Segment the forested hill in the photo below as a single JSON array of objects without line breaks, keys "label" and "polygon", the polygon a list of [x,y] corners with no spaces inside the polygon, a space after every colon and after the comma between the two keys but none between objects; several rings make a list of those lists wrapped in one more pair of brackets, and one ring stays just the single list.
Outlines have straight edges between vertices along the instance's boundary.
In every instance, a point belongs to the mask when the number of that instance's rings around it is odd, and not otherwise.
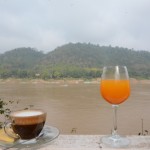
[{"label": "forested hill", "polygon": [[41,59],[42,59],[44,55],[43,53],[36,50],[32,48],[19,48],[9,51],[5,52],[5,53],[0,55],[0,66],[5,68],[5,67],[9,69],[28,69],[33,67],[38,64]]},{"label": "forested hill", "polygon": [[130,49],[118,47],[104,46],[82,43],[78,43],[74,44],[70,43],[65,45],[61,46],[50,52],[46,54],[31,48],[20,48],[12,50],[0,55],[0,77],[3,78],[11,77],[28,78],[42,78],[46,79],[53,78],[61,78],[68,77],[81,78],[79,77],[88,78],[98,77],[101,75],[102,67],[105,65],[126,65],[129,71],[130,77],[141,78],[150,78],[150,52],[144,51],[135,51]]}]

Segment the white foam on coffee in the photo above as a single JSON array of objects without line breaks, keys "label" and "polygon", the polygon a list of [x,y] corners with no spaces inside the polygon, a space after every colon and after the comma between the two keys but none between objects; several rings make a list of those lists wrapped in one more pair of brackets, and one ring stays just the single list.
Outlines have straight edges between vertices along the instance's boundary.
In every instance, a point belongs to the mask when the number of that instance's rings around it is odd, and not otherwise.
[{"label": "white foam on coffee", "polygon": [[41,115],[43,113],[41,112],[35,111],[29,112],[30,111],[26,112],[19,112],[15,114],[15,116],[22,117],[27,117],[32,116]]},{"label": "white foam on coffee", "polygon": [[20,110],[22,111],[12,112],[12,116],[17,117],[29,117],[41,115],[43,114],[43,112],[39,110]]},{"label": "white foam on coffee", "polygon": [[12,112],[10,115],[12,119],[16,124],[25,125],[33,124],[38,123],[45,122],[46,118],[46,113],[40,110],[22,110],[20,111]]}]

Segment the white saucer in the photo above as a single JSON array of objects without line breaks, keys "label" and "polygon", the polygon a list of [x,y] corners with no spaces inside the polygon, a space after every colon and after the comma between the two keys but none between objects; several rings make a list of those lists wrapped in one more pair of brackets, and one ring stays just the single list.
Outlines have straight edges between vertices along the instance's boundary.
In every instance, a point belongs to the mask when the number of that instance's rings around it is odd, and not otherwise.
[{"label": "white saucer", "polygon": [[50,126],[45,125],[41,133],[40,132],[40,136],[36,139],[26,140],[19,140],[11,144],[5,143],[0,141],[0,146],[4,148],[5,150],[11,148],[15,148],[19,149],[24,148],[42,147],[45,146],[43,145],[52,141],[59,136],[59,131],[56,127]]}]

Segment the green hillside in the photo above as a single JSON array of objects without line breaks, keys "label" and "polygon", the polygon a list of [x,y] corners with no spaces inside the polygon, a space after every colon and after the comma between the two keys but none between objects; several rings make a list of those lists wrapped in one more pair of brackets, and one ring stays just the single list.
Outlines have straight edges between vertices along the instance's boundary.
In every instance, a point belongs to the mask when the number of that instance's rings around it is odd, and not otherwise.
[{"label": "green hillside", "polygon": [[53,68],[57,67],[57,70],[62,68],[66,68],[71,70],[73,67],[77,69],[78,68],[82,68],[82,72],[84,67],[85,70],[101,70],[103,66],[108,65],[126,65],[129,71],[131,77],[134,77],[149,78],[150,74],[150,52],[144,51],[135,51],[130,49],[117,47],[106,46],[102,46],[90,44],[85,44],[78,43],[74,44],[70,43],[57,48],[53,51],[48,53],[42,62],[45,66],[49,66],[49,69],[53,64]]},{"label": "green hillside", "polygon": [[87,78],[100,77],[101,75],[102,67],[106,65],[126,65],[129,71],[130,77],[141,78],[150,78],[150,52],[144,51],[136,51],[129,49],[120,47],[102,46],[90,44],[82,43],[70,43],[65,45],[61,46],[50,52],[46,54],[44,54],[40,51],[30,48],[20,48],[12,50],[0,55],[0,77],[3,78],[11,77],[28,78],[36,78],[38,73],[38,78],[42,78],[46,79],[53,78],[66,78],[70,77],[77,78]]},{"label": "green hillside", "polygon": [[1,78],[14,77],[28,77],[32,74],[34,73],[35,67],[40,61],[43,57],[44,55],[43,53],[31,48],[19,48],[12,50],[8,51],[3,54],[0,55],[0,76]]}]

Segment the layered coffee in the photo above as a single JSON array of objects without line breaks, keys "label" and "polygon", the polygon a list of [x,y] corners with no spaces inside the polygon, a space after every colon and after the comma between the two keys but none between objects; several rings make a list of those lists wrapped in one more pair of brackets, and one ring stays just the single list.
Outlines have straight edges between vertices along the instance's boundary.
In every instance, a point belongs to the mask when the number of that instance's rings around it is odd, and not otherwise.
[{"label": "layered coffee", "polygon": [[44,111],[35,109],[33,110],[24,110],[13,112],[10,114],[10,117],[12,121],[12,128],[15,133],[19,135],[21,139],[31,139],[37,137],[40,133],[43,128],[44,125],[46,120],[46,113]]}]

